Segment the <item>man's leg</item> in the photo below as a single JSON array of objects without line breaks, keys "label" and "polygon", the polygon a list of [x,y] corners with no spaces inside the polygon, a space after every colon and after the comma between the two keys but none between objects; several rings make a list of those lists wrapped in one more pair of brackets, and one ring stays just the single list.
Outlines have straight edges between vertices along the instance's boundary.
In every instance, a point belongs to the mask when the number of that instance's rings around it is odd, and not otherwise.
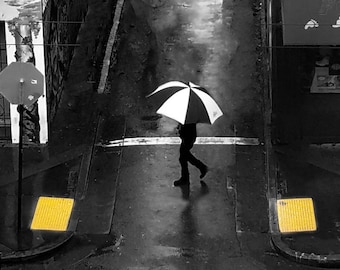
[{"label": "man's leg", "polygon": [[190,152],[184,149],[180,152],[180,156],[179,160],[181,167],[181,178],[189,180],[189,176],[188,161],[188,157],[190,153]]},{"label": "man's leg", "polygon": [[206,174],[208,172],[208,168],[202,161],[198,160],[195,156],[191,154],[190,150],[186,159],[193,165],[199,169],[201,173],[200,178],[203,178]]},{"label": "man's leg", "polygon": [[189,176],[188,163],[188,159],[190,152],[186,145],[182,143],[180,147],[180,155],[179,160],[181,167],[181,178],[173,183],[176,186],[182,185],[189,184]]}]

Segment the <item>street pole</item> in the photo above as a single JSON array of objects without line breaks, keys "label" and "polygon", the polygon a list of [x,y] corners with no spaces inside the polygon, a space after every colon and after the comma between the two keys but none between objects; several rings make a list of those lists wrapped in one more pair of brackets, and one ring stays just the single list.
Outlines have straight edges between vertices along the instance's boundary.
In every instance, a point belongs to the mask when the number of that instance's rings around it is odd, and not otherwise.
[{"label": "street pole", "polygon": [[18,167],[19,165],[18,172],[18,206],[17,204],[18,209],[17,214],[18,212],[17,238],[18,236],[18,250],[22,249],[21,248],[21,221],[22,213],[21,215],[22,205],[22,170],[23,148],[23,111],[24,109],[22,96],[23,98],[23,86],[24,80],[20,78],[20,102],[18,106],[19,116],[19,154]]},{"label": "street pole", "polygon": [[23,123],[23,105],[19,103],[18,107],[19,113],[20,114],[19,121],[19,156],[18,183],[18,226],[17,230],[18,240],[18,247],[20,250],[21,246],[21,215],[22,195],[22,160],[23,152],[22,141],[23,133],[22,135],[23,129],[22,127]]},{"label": "street pole", "polygon": [[[25,133],[24,126],[24,111],[35,102],[43,93],[44,89],[43,85],[44,79],[43,75],[32,63],[14,62],[0,72],[0,81],[9,87],[0,88],[1,93],[10,103],[18,105],[17,109],[19,114],[19,139],[18,168],[17,201],[17,241],[18,249],[22,249],[22,189],[23,167],[23,134]],[[18,85],[18,80],[19,82],[19,88]]]}]

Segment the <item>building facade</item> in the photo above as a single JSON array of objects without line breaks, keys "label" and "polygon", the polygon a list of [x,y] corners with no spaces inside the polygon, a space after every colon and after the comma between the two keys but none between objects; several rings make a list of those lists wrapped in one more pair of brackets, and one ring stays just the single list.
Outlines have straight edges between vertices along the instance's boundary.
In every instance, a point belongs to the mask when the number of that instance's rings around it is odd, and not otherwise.
[{"label": "building facade", "polygon": [[271,49],[273,57],[273,90],[272,94],[273,110],[273,137],[277,143],[287,144],[299,141],[319,144],[340,142],[340,129],[338,123],[340,119],[340,63],[340,0],[285,0],[277,1],[272,1],[273,9],[272,27],[273,45]]},{"label": "building facade", "polygon": [[[7,65],[14,61],[29,62],[33,62],[38,70],[45,76],[45,86],[44,93],[32,107],[27,109],[26,117],[24,116],[24,142],[31,142],[40,144],[44,144],[48,142],[48,128],[56,113],[60,102],[64,86],[64,82],[67,75],[69,66],[72,58],[78,32],[87,12],[87,1],[77,0],[0,0],[0,71],[4,69]],[[1,96],[0,99],[0,141],[12,143],[19,143],[19,115],[17,111],[17,106],[10,104]]]}]

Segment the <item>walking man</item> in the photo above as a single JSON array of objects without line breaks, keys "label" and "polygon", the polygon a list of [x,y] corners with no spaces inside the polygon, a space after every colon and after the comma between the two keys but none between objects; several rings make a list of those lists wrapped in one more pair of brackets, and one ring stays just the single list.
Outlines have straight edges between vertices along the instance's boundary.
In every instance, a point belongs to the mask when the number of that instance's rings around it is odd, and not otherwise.
[{"label": "walking man", "polygon": [[188,162],[189,162],[200,170],[200,178],[203,178],[206,174],[209,168],[205,164],[192,155],[190,151],[194,144],[197,136],[196,124],[185,124],[183,125],[179,124],[179,134],[182,141],[180,147],[180,155],[179,160],[181,167],[181,179],[174,181],[174,186],[186,185],[190,184],[189,177]]}]

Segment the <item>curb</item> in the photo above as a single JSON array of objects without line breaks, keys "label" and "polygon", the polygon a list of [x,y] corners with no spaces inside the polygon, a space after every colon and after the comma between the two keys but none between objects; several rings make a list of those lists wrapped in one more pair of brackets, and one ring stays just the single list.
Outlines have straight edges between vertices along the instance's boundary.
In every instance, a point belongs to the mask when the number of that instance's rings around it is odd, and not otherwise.
[{"label": "curb", "polygon": [[56,249],[63,245],[67,242],[73,237],[74,233],[75,232],[69,232],[68,235],[59,242],[52,243],[48,245],[46,245],[36,248],[24,251],[14,251],[6,253],[5,254],[0,252],[0,269],[1,267],[1,263],[11,261],[11,262],[31,259],[38,256],[49,252]]},{"label": "curb", "polygon": [[281,240],[281,236],[278,234],[271,234],[271,243],[276,251],[281,255],[286,258],[299,263],[311,266],[325,267],[329,268],[340,267],[340,254],[319,255],[312,253],[305,253],[291,249]]},{"label": "curb", "polygon": [[[276,211],[277,188],[276,181],[276,173],[275,158],[273,152],[271,141],[271,120],[272,108],[271,104],[272,90],[271,78],[272,66],[272,58],[271,49],[264,49],[262,56],[262,60],[265,65],[263,65],[263,70],[264,78],[263,76],[264,90],[263,96],[264,102],[264,128],[265,150],[265,168],[267,184],[268,213],[269,220],[270,234],[278,232],[278,225]],[[272,0],[262,0],[261,21],[261,26],[262,44],[263,48],[266,48],[268,42],[270,47],[271,45],[269,41],[271,38],[271,15],[269,11]]]}]

